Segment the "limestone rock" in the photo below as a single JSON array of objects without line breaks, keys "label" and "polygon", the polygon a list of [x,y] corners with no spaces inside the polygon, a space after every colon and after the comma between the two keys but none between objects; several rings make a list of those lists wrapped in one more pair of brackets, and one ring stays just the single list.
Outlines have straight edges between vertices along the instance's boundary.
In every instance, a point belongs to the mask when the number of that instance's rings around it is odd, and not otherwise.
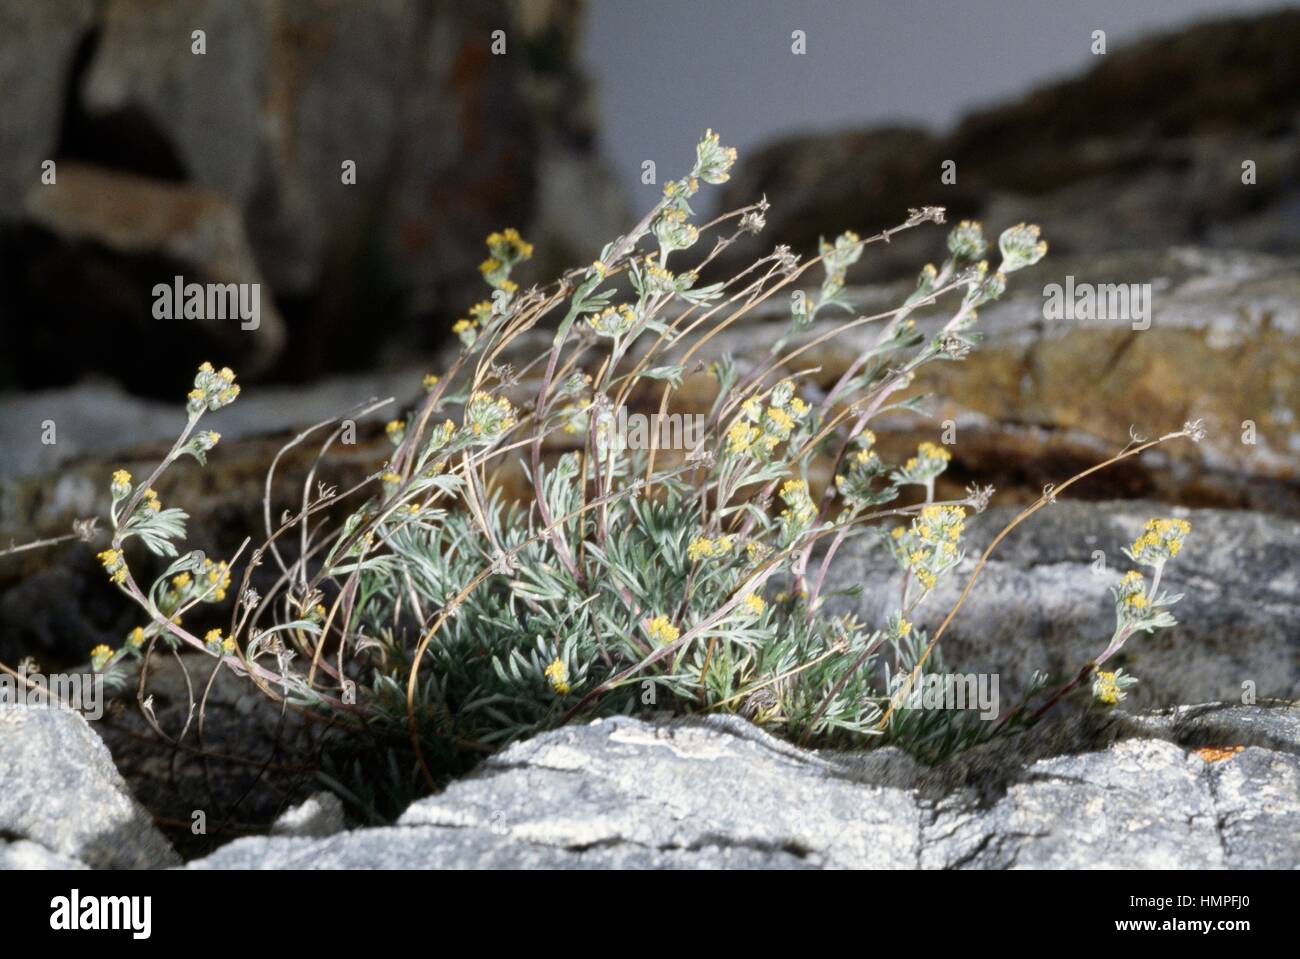
[{"label": "limestone rock", "polygon": [[[176,853],[155,827],[148,814],[130,794],[114,766],[108,750],[81,715],[70,710],[0,704],[0,823],[0,835],[10,840],[27,840],[42,847],[62,865],[71,858],[94,868],[159,868],[179,862]],[[7,856],[34,857],[30,846],[9,849]],[[55,860],[32,858],[46,865]]]}]

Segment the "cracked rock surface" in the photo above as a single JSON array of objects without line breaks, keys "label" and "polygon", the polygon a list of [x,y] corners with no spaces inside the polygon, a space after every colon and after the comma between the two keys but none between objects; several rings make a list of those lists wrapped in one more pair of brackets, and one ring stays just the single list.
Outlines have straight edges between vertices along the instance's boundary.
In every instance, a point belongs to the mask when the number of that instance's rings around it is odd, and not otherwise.
[{"label": "cracked rock surface", "polygon": [[949,768],[924,769],[890,748],[858,758],[803,752],[733,717],[658,724],[623,717],[557,730],[510,747],[438,795],[418,801],[391,827],[340,833],[326,838],[252,837],[234,841],[189,868],[730,868],[1287,868],[1300,862],[1300,708],[1185,707],[1169,715],[1124,721],[1110,747],[1023,761],[1037,746],[1013,738],[985,748],[977,763],[1003,769],[998,783],[973,785],[970,756]]}]

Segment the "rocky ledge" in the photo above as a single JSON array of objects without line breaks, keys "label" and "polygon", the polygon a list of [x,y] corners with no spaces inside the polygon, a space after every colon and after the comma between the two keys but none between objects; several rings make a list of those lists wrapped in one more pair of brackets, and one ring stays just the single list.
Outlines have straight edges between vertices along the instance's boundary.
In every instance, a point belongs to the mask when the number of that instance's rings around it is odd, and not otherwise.
[{"label": "rocky ledge", "polygon": [[[1206,706],[1133,717],[1114,712],[1104,723],[1063,725],[986,745],[936,767],[923,767],[893,748],[849,754],[803,752],[732,716],[658,723],[627,717],[556,730],[510,747],[437,795],[415,802],[393,826],[346,831],[337,804],[319,796],[287,814],[268,837],[243,837],[188,865],[193,869],[562,867],[567,868],[1286,868],[1300,864],[1300,706]],[[104,764],[107,753],[79,717],[66,711],[27,715],[17,707],[5,707],[0,776],[7,786],[0,808],[0,865],[15,868],[66,868],[88,865],[168,866],[176,861]]]}]

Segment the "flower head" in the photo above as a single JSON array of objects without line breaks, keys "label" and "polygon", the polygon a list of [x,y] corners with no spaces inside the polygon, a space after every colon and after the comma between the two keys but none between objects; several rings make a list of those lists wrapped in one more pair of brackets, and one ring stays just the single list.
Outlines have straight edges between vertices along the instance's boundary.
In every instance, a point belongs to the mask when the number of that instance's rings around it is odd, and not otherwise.
[{"label": "flower head", "polygon": [[1001,235],[999,245],[1003,260],[1000,269],[1000,273],[1008,273],[1036,263],[1046,255],[1049,244],[1039,239],[1040,230],[1038,226],[1022,223],[1004,231]]},{"label": "flower head", "polygon": [[108,574],[111,581],[120,584],[125,581],[128,571],[121,549],[111,548],[96,554]]},{"label": "flower head", "polygon": [[709,129],[697,144],[696,151],[696,162],[692,175],[711,184],[720,184],[729,180],[729,171],[736,161],[738,153],[734,147],[721,147],[718,133]]},{"label": "flower head", "polygon": [[680,635],[680,631],[669,620],[665,615],[660,614],[644,622],[644,626],[649,637],[653,640],[666,645],[676,641]]},{"label": "flower head", "polygon": [[544,670],[544,675],[549,681],[553,690],[560,695],[564,695],[570,692],[570,686],[568,682],[568,668],[562,659],[556,657]]},{"label": "flower head", "polygon": [[1143,565],[1158,567],[1168,560],[1178,555],[1184,539],[1191,530],[1190,523],[1183,519],[1169,518],[1153,518],[1146,523],[1143,530],[1126,553],[1131,559]]}]

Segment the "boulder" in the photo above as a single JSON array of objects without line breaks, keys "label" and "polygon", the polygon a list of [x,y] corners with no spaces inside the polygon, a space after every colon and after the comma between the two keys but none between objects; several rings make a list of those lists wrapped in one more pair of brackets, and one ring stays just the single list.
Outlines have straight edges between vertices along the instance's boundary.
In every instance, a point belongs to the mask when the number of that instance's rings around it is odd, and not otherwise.
[{"label": "boulder", "polygon": [[81,715],[69,709],[0,704],[0,820],[0,833],[10,844],[2,855],[13,864],[67,867],[72,859],[96,869],[159,868],[179,863],[179,857],[155,827],[149,815],[131,795],[117,771],[107,748]]}]

